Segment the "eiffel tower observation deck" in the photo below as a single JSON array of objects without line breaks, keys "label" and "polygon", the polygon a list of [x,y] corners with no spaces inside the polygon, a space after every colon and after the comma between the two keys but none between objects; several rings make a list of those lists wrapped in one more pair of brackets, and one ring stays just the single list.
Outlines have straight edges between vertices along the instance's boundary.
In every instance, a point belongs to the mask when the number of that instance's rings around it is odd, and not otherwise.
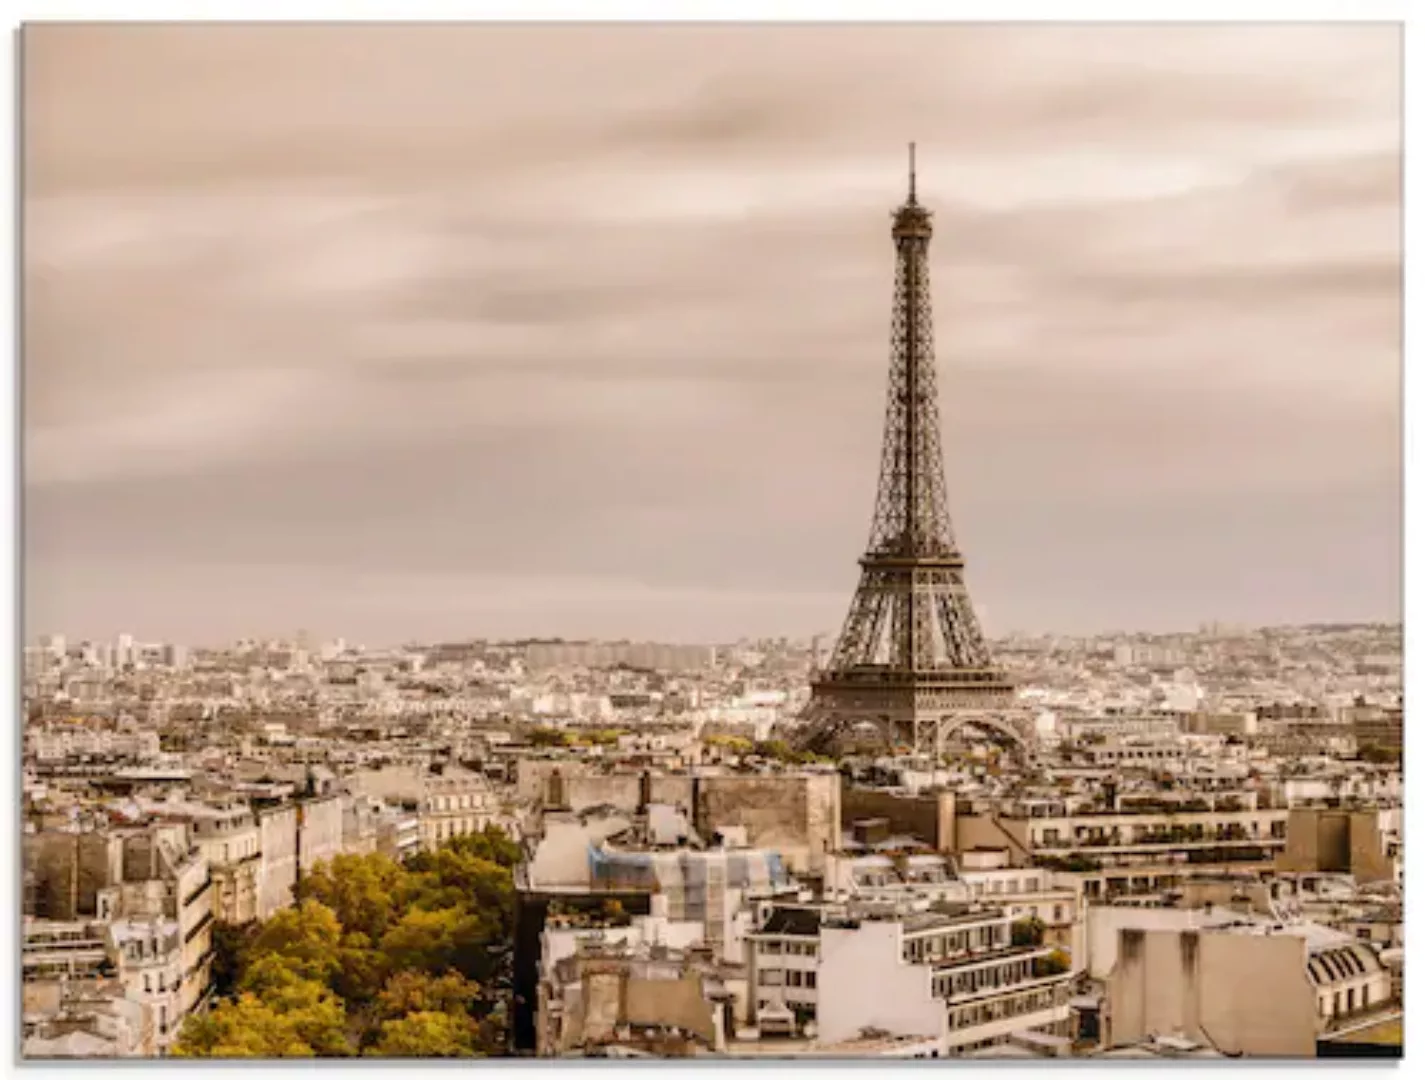
[{"label": "eiffel tower observation deck", "polygon": [[892,215],[896,262],[889,385],[879,480],[869,543],[860,563],[861,576],[843,628],[827,665],[813,676],[811,699],[795,737],[803,747],[826,751],[869,725],[883,745],[939,754],[952,732],[966,724],[989,739],[1025,751],[1033,738],[1033,725],[1015,703],[1015,686],[994,664],[964,582],[965,561],[951,527],[942,457],[928,253],[932,234],[931,213],[916,199],[915,144],[910,145],[909,197]]}]

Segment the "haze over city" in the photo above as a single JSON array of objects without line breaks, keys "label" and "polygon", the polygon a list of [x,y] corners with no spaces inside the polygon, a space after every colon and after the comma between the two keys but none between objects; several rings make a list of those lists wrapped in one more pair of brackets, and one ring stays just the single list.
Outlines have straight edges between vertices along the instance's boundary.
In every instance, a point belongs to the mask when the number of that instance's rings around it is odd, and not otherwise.
[{"label": "haze over city", "polygon": [[872,508],[884,403],[892,259],[886,212],[905,194],[904,143],[918,141],[920,198],[937,214],[931,258],[950,509],[991,632],[1400,619],[1400,34],[1385,27],[494,28],[484,27],[31,27],[25,31],[25,631],[197,641],[307,629],[360,641],[553,634],[700,641],[833,630],[844,616]]}]

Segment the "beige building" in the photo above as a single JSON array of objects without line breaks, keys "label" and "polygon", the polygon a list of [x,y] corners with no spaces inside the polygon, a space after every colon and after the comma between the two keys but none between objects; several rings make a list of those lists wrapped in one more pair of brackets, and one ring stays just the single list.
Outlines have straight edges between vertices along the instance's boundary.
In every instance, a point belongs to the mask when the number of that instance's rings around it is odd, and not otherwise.
[{"label": "beige building", "polygon": [[319,864],[328,862],[343,852],[343,801],[339,795],[323,795],[279,803],[256,811],[256,819],[261,846],[258,909],[258,918],[265,919],[292,904],[295,887],[302,876]]},{"label": "beige building", "polygon": [[460,771],[432,777],[425,780],[419,803],[420,824],[422,844],[426,849],[433,849],[445,841],[461,836],[478,833],[490,826],[503,823],[499,798],[487,778],[475,773]]},{"label": "beige building", "polygon": [[1396,876],[1396,862],[1382,829],[1382,813],[1376,809],[1294,808],[1287,812],[1285,848],[1278,862],[1278,868],[1285,872],[1308,873],[1343,873],[1352,875],[1359,883],[1394,881]]},{"label": "beige building", "polygon": [[980,846],[1005,848],[1014,863],[1036,862],[1047,868],[1071,874],[1080,882],[1089,903],[1123,895],[1158,892],[1176,887],[1193,875],[1225,868],[1271,869],[1286,844],[1287,811],[1274,809],[1181,809],[1165,806],[1160,809],[1083,813],[1046,811],[1032,814],[959,814],[955,823],[960,851]]},{"label": "beige building", "polygon": [[1315,1058],[1317,1037],[1390,1005],[1390,975],[1371,949],[1312,924],[1279,924],[1252,922],[1202,929],[1120,930],[1116,959],[1108,981],[1107,1040],[1110,1046],[1134,1044],[1163,1033],[1186,1035],[1228,1055]]},{"label": "beige building", "polygon": [[547,809],[561,808],[576,812],[606,806],[633,815],[654,804],[672,807],[685,816],[696,833],[709,837],[722,830],[743,829],[748,846],[774,850],[793,873],[820,872],[825,855],[839,851],[841,844],[841,780],[831,769],[768,772],[764,774],[733,774],[711,770],[677,774],[638,770],[597,770],[575,759],[520,760],[517,769],[517,795]]},{"label": "beige building", "polygon": [[255,813],[260,837],[261,868],[257,918],[265,920],[291,904],[298,873],[298,851],[297,808],[294,803],[286,802],[260,809]]},{"label": "beige building", "polygon": [[161,1052],[149,1006],[128,997],[122,984],[114,978],[73,980],[52,979],[26,983],[23,988],[22,1040],[20,1050],[23,1060],[50,1059],[101,1059],[152,1057]]},{"label": "beige building", "polygon": [[603,941],[587,938],[579,940],[573,953],[554,962],[541,981],[537,1054],[542,1057],[592,1056],[615,1047],[663,1057],[684,1057],[724,1051],[731,1028],[739,992],[728,984],[737,976],[699,948],[680,949],[623,940]]},{"label": "beige building", "polygon": [[[208,863],[197,847],[189,847],[186,825],[153,825],[143,828],[26,834],[24,848],[27,879],[25,914],[39,919],[73,922],[89,919],[106,924],[169,922],[177,923],[179,962],[175,1023],[202,1003],[209,993],[214,892]],[[134,930],[138,936],[168,942],[168,934]],[[165,994],[172,994],[172,974],[165,977]]]},{"label": "beige building", "polygon": [[261,830],[251,810],[243,805],[216,807],[193,805],[186,808],[191,830],[192,842],[208,862],[213,880],[215,918],[239,926],[259,917],[262,869]]},{"label": "beige building", "polygon": [[1071,973],[1054,963],[1052,946],[1012,945],[1012,918],[1003,909],[984,909],[955,914],[930,912],[884,918],[853,917],[829,919],[821,925],[817,973],[817,1041],[824,1043],[845,1043],[867,1028],[904,1036],[941,1036],[949,1054],[958,1055],[1006,1041],[1013,1035],[1032,1032],[1049,1037],[1069,1034]]}]

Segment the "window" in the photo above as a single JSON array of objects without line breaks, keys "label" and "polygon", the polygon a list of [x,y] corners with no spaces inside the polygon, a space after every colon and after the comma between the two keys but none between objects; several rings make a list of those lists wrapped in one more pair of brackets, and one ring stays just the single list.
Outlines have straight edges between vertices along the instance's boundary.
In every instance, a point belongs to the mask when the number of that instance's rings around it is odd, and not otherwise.
[{"label": "window", "polygon": [[786,971],[786,985],[790,987],[800,987],[802,984],[802,972],[794,969]]},{"label": "window", "polygon": [[804,984],[807,989],[816,989],[816,971],[808,971],[804,973]]}]

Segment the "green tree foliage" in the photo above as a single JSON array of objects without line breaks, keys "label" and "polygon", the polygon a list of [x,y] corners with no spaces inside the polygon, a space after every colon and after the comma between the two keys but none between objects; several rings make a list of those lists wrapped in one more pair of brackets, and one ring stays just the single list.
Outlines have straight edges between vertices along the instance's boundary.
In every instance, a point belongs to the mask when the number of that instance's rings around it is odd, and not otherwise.
[{"label": "green tree foliage", "polygon": [[213,958],[211,971],[215,993],[220,996],[230,996],[235,990],[245,962],[244,957],[254,938],[258,929],[255,924],[240,926],[220,922],[215,924],[212,937]]},{"label": "green tree foliage", "polygon": [[176,1056],[226,1058],[331,1057],[347,1056],[352,1052],[346,1033],[346,1012],[341,1000],[320,983],[298,975],[271,956],[258,964],[256,975],[235,1000],[225,1000],[206,1016],[195,1016],[186,1022],[174,1051]]},{"label": "green tree foliage", "polygon": [[1045,956],[1033,959],[1032,970],[1034,977],[1040,978],[1066,973],[1070,967],[1069,957],[1061,950],[1056,949]]},{"label": "green tree foliage", "polygon": [[531,746],[538,747],[567,747],[571,741],[569,734],[561,729],[553,728],[536,728],[529,732],[528,739]]},{"label": "green tree foliage", "polygon": [[518,865],[523,856],[520,845],[510,839],[504,831],[494,826],[487,826],[483,831],[464,835],[448,841],[444,846],[448,850],[487,861],[509,870]]},{"label": "green tree foliage", "polygon": [[1030,916],[1015,921],[1011,926],[1011,941],[1014,946],[1040,946],[1043,942],[1045,931],[1045,924],[1036,916]]},{"label": "green tree foliage", "polygon": [[418,1013],[448,1013],[455,1016],[468,1016],[481,997],[481,986],[457,974],[434,976],[425,972],[403,971],[392,976],[379,996],[379,1012],[383,1020],[391,1020]]},{"label": "green tree foliage", "polygon": [[709,746],[724,749],[734,753],[745,754],[754,752],[754,744],[750,739],[729,735],[710,735],[703,740]]},{"label": "green tree foliage", "polygon": [[420,908],[411,909],[383,939],[382,948],[389,958],[393,970],[420,970],[440,974],[452,972],[466,973],[481,965],[483,952],[490,939],[485,920],[458,907],[443,907],[432,910]]},{"label": "green tree foliage", "polygon": [[398,863],[384,855],[339,855],[330,862],[316,867],[298,884],[298,900],[312,899],[332,910],[345,932],[365,934],[370,940],[379,940],[395,919],[394,912],[406,898],[406,874]]},{"label": "green tree foliage", "polygon": [[360,932],[345,935],[338,950],[337,965],[331,977],[331,986],[351,1006],[364,1006],[375,1000],[382,990],[390,970],[390,960],[383,951],[374,947],[370,938]]},{"label": "green tree foliage", "polygon": [[341,856],[311,871],[298,888],[296,905],[251,928],[218,932],[227,967],[222,999],[207,1015],[188,1018],[174,1053],[187,1057],[301,1058],[350,1056],[469,1057],[502,1052],[506,1004],[492,987],[508,985],[509,943],[513,936],[513,869],[521,850],[498,829],[488,829],[422,853],[401,864],[382,856]]},{"label": "green tree foliage", "polygon": [[800,765],[830,762],[830,759],[809,751],[797,751],[782,740],[769,740],[756,743],[753,749],[755,754],[786,764]]},{"label": "green tree foliage", "polygon": [[178,1040],[171,1050],[173,1056],[183,1058],[308,1058],[317,1056],[313,1048],[298,1037],[289,1019],[278,1014],[252,994],[243,994],[237,998],[221,1001],[208,1015],[192,1015],[186,1020]]},{"label": "green tree foliage", "polygon": [[620,736],[627,733],[618,729],[602,729],[588,732],[582,735],[580,742],[590,746],[611,746],[616,744]]},{"label": "green tree foliage", "polygon": [[401,1058],[447,1058],[476,1056],[476,1027],[469,1018],[454,1016],[447,1012],[426,1011],[412,1013],[404,1017],[383,1022],[376,1043],[365,1052],[370,1056]]},{"label": "green tree foliage", "polygon": [[325,981],[337,963],[337,948],[342,936],[342,926],[331,909],[315,900],[304,900],[299,906],[279,912],[263,925],[248,951],[249,962],[255,962],[268,955],[275,955],[305,977]]}]

